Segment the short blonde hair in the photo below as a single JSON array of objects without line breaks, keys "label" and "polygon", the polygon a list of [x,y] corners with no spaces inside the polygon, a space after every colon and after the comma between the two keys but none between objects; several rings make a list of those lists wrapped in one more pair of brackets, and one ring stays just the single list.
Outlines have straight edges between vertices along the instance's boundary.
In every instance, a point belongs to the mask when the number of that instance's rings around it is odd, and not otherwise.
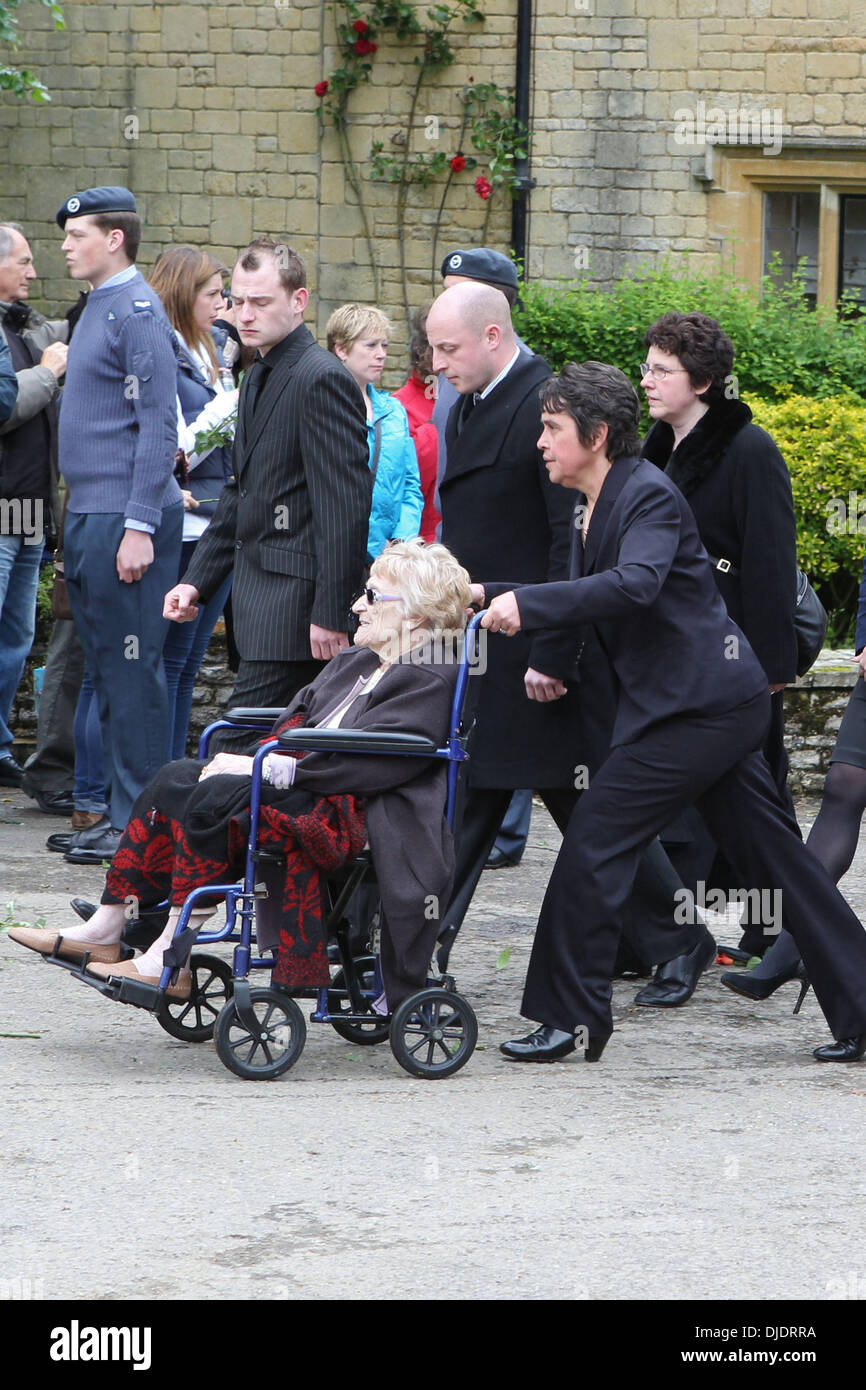
[{"label": "short blonde hair", "polygon": [[326,327],[327,347],[332,353],[337,345],[349,352],[358,339],[365,336],[391,337],[393,331],[391,323],[385,314],[374,306],[352,302],[343,305],[332,313]]},{"label": "short blonde hair", "polygon": [[467,610],[471,602],[470,576],[446,546],[439,543],[427,544],[419,538],[392,543],[373,563],[370,578],[391,580],[405,600],[408,616],[423,617],[435,632],[454,632],[464,630]]}]

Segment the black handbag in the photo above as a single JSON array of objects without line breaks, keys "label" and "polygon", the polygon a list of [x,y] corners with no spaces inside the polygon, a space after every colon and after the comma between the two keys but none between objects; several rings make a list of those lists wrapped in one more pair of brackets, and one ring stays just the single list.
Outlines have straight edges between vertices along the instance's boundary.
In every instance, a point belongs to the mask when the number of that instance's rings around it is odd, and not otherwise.
[{"label": "black handbag", "polygon": [[824,644],[828,625],[828,615],[825,609],[806,574],[798,568],[797,575],[797,590],[795,620],[795,631],[798,651],[797,676],[801,677],[809,671],[817,659]]},{"label": "black handbag", "polygon": [[[794,620],[795,635],[797,644],[797,676],[802,677],[812,668],[822,649],[828,626],[828,615],[807,575],[798,568]],[[728,560],[709,555],[712,567],[724,573],[736,576],[740,573]]]}]

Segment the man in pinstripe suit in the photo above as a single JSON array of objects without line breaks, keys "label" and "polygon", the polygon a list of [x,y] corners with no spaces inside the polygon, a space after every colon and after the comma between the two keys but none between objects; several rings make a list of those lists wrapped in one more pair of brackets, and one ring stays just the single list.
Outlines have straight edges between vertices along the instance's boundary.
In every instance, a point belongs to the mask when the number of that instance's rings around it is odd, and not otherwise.
[{"label": "man in pinstripe suit", "polygon": [[182,580],[166,595],[164,616],[177,622],[194,619],[200,599],[206,601],[232,569],[235,634],[241,662],[231,701],[233,705],[285,707],[296,691],[311,681],[327,660],[348,645],[347,618],[365,564],[371,485],[364,406],[354,381],[338,359],[318,346],[302,319],[308,300],[304,261],[289,247],[260,237],[242,253],[233,271],[232,292],[241,339],[259,350],[241,386],[232,478]]}]

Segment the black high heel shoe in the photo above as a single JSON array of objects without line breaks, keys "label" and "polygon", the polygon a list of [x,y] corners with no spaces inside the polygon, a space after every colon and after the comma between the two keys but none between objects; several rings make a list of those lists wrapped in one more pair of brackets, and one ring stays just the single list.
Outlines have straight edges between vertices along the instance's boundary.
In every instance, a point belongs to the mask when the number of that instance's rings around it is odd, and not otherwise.
[{"label": "black high heel shoe", "polygon": [[792,1013],[798,1014],[810,988],[810,983],[802,961],[798,961],[794,967],[777,975],[764,978],[756,976],[750,972],[727,972],[720,977],[721,983],[734,992],[754,1001],[761,1001],[767,999],[782,985],[793,980],[799,980],[801,984],[800,993]]}]

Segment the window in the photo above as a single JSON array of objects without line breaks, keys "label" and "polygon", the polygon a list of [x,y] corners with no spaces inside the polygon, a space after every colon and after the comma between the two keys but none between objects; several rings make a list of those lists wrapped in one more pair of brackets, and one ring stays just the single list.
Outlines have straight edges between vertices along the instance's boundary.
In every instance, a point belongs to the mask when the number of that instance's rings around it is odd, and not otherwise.
[{"label": "window", "polygon": [[708,185],[709,201],[708,232],[738,275],[756,288],[773,254],[777,252],[784,276],[790,278],[798,262],[805,257],[804,276],[810,302],[834,306],[844,291],[853,292],[866,310],[866,157],[862,149],[830,149],[823,141],[810,148],[805,140],[802,148],[784,150],[780,155],[770,157],[743,146],[717,146],[712,149],[711,167],[698,176]]},{"label": "window", "polygon": [[778,258],[783,279],[790,281],[799,266],[804,281],[806,296],[814,308],[817,295],[820,193],[769,192],[764,195],[764,239],[763,264],[765,272],[769,269],[774,256]]},{"label": "window", "polygon": [[840,220],[839,285],[839,295],[844,291],[854,292],[862,305],[866,310],[866,196],[844,196],[841,201]]}]

